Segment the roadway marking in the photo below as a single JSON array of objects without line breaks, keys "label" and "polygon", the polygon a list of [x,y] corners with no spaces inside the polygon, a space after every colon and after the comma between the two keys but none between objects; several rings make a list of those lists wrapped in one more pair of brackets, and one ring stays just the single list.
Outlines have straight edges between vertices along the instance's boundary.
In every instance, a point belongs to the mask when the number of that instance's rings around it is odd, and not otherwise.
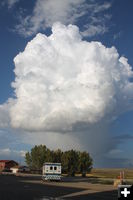
[{"label": "roadway marking", "polygon": [[130,194],[130,191],[127,190],[127,188],[124,188],[124,191],[121,191],[121,194],[125,195],[123,196],[125,197],[129,196],[127,195]]}]

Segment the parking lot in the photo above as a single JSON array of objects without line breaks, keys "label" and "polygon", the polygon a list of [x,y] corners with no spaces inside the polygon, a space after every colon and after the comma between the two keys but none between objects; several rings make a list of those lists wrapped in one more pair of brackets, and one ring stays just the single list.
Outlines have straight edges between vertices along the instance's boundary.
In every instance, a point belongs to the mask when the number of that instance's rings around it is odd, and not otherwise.
[{"label": "parking lot", "polygon": [[3,200],[30,200],[61,199],[81,199],[98,200],[102,199],[103,200],[113,200],[117,199],[117,192],[115,187],[114,189],[112,185],[95,184],[89,183],[89,179],[87,178],[63,178],[61,182],[44,182],[41,180],[41,176],[24,176],[4,175],[0,175],[0,199]]}]

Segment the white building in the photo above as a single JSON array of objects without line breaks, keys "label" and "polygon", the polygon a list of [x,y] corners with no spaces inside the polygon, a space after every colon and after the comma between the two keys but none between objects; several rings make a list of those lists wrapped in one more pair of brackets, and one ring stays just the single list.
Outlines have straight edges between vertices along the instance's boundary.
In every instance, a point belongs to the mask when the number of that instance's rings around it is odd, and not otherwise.
[{"label": "white building", "polygon": [[26,166],[15,166],[9,169],[13,172],[11,173],[18,173],[18,172],[22,173],[26,173],[30,172],[30,169]]},{"label": "white building", "polygon": [[44,163],[42,171],[42,179],[47,180],[61,180],[61,163]]},{"label": "white building", "polygon": [[9,169],[13,172],[12,173],[16,174],[18,172],[19,168],[19,166],[15,166]]}]

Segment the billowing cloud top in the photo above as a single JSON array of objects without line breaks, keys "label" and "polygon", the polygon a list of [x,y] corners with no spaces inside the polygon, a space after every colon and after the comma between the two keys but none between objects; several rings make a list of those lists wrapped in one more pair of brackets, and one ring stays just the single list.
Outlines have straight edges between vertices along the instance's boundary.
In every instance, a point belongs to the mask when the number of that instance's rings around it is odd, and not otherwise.
[{"label": "billowing cloud top", "polygon": [[15,67],[15,73],[16,77],[12,85],[15,89],[16,98],[10,107],[10,121],[12,127],[16,128],[20,128],[28,130],[40,130],[64,132],[65,131],[72,131],[75,124],[81,122],[89,124],[97,122],[105,117],[109,116],[113,117],[130,108],[131,100],[133,97],[133,85],[129,80],[133,74],[131,68],[124,57],[120,57],[115,47],[107,48],[99,42],[91,42],[83,41],[81,37],[77,26],[71,25],[65,26],[59,23],[55,23],[52,28],[52,34],[48,37],[43,34],[37,34],[35,38],[27,44],[24,52],[18,54],[14,59]]}]

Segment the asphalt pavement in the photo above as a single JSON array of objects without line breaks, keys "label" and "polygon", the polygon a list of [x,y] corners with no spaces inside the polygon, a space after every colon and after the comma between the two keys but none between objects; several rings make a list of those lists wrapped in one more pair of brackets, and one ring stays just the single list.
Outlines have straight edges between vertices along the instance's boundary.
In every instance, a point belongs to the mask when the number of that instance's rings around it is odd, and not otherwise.
[{"label": "asphalt pavement", "polygon": [[[117,198],[117,194],[116,190],[111,190],[110,188],[108,192],[108,186],[106,186],[105,191],[102,191],[104,187],[102,185],[101,189],[100,186],[96,185],[97,186],[94,185],[89,187],[89,184],[86,188],[87,183],[81,182],[82,183],[80,184],[79,180],[72,185],[71,182],[73,181],[67,182],[69,181],[63,181],[62,183],[54,182],[55,183],[46,182],[46,183],[41,181],[41,177],[34,176],[26,177],[22,177],[11,175],[0,175],[0,200],[44,200],[48,199],[52,200],[65,199],[71,199],[76,200],[80,199],[99,200],[116,200]],[[81,188],[80,187],[81,184]]]}]

